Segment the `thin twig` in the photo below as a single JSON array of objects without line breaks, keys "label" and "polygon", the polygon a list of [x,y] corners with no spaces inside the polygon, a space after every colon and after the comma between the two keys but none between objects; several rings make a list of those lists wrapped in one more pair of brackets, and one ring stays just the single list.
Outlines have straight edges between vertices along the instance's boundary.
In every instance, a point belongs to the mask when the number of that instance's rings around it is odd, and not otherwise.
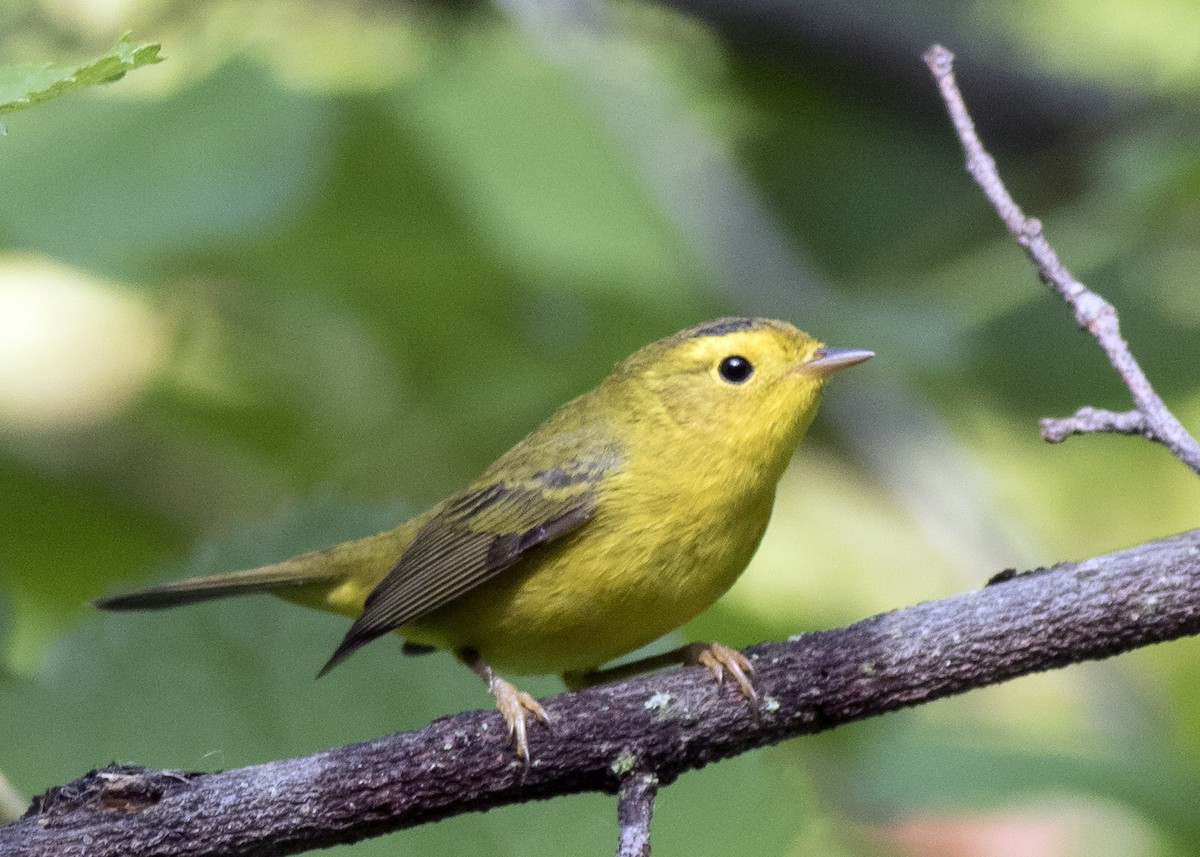
[{"label": "thin twig", "polygon": [[953,70],[953,54],[941,45],[934,45],[923,56],[936,81],[965,154],[967,170],[985,194],[1011,234],[1024,248],[1036,266],[1041,279],[1059,294],[1071,308],[1078,324],[1093,335],[1130,392],[1137,412],[1145,423],[1134,431],[1127,430],[1128,420],[1095,420],[1090,422],[1077,416],[1068,419],[1043,421],[1043,437],[1058,442],[1071,434],[1089,431],[1116,431],[1124,433],[1139,433],[1162,444],[1196,473],[1200,475],[1200,445],[1167,408],[1149,382],[1120,334],[1117,314],[1113,306],[1073,277],[1062,263],[1044,235],[1040,220],[1027,217],[1013,199],[999,176],[994,159],[983,147],[956,81]]},{"label": "thin twig", "polygon": [[1105,432],[1130,435],[1138,434],[1151,439],[1156,439],[1147,424],[1145,417],[1140,411],[1115,412],[1091,407],[1082,407],[1072,417],[1062,418],[1045,418],[1040,421],[1041,432],[1044,439],[1052,443],[1061,442],[1071,435],[1095,432]]},{"label": "thin twig", "polygon": [[424,728],[305,756],[216,773],[153,772],[135,768],[109,769],[44,794],[23,820],[0,826],[0,854],[9,857],[275,857],[362,839],[467,812],[584,791],[617,793],[631,770],[651,772],[666,786],[682,773],[755,748],[1014,678],[1200,632],[1200,529],[1117,553],[1001,579],[984,589],[875,616],[848,627],[747,648],[757,673],[760,704],[755,711],[733,686],[718,690],[708,670],[698,667],[647,676],[542,700],[555,722],[553,731],[537,727],[530,736],[532,762],[527,769],[513,752],[498,712],[471,711],[438,720]]},{"label": "thin twig", "polygon": [[634,773],[625,779],[618,794],[617,814],[619,829],[619,837],[616,857],[651,857],[650,826],[658,784],[658,778],[653,773]]}]

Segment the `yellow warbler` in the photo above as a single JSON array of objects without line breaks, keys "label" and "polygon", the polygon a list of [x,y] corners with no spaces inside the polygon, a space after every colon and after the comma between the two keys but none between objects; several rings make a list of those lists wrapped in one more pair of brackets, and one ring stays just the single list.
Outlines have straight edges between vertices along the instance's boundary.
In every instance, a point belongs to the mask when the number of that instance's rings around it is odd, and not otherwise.
[{"label": "yellow warbler", "polygon": [[694,644],[638,664],[603,671],[600,666],[669,632],[714,603],[745,568],[766,529],[778,480],[816,412],[822,387],[829,374],[874,356],[867,350],[828,348],[784,321],[725,317],[650,343],[618,364],[598,386],[570,402],[505,453],[467,488],[390,530],[248,571],[184,580],[96,601],[104,609],[147,609],[264,591],[295,602],[355,618],[322,673],[374,638],[396,630],[410,653],[442,649],[452,652],[485,680],[527,763],[526,716],[546,717],[541,704],[492,672],[492,667],[523,674],[561,673],[568,686],[577,687],[671,661],[706,664],[719,682],[727,670],[748,697],[754,697],[751,663],[739,653],[716,643]]}]

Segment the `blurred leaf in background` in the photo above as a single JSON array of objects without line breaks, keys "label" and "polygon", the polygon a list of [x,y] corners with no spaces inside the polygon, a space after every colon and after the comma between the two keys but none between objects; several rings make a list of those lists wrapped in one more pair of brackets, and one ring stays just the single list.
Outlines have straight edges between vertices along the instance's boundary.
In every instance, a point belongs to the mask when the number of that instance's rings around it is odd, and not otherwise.
[{"label": "blurred leaf in background", "polygon": [[[1018,199],[1039,218],[1072,271],[1119,306],[1127,339],[1178,416],[1200,425],[1197,256],[1200,197],[1198,6],[1167,3],[796,2],[441,3],[130,0],[113,3],[40,1],[0,8],[0,62],[78,70],[101,62],[126,30],[161,45],[166,62],[9,116],[0,156],[0,728],[0,773],[25,797],[114,759],[181,768],[225,768],[361,739],[488,702],[476,681],[441,657],[406,659],[384,640],[320,683],[311,681],[345,623],[265,598],[142,616],[93,616],[85,600],[141,581],[240,568],[386,527],[462,485],[510,444],[641,343],[725,312],[783,316],[836,345],[872,347],[880,358],[832,388],[811,439],[781,484],[775,517],[758,557],[727,598],[681,633],[744,645],[971,588],[1001,569],[1085,557],[1194,526],[1200,485],[1161,450],[1132,438],[1090,437],[1049,448],[1037,438],[1036,419],[1090,405],[1125,407],[1125,393],[1098,351],[1041,285],[961,170],[961,158],[919,56],[936,39],[955,49],[968,102]],[[1200,704],[1191,689],[1200,648],[1189,640],[969,695],[712,766],[665,789],[655,816],[656,854],[1092,854],[1192,854],[1200,742]],[[612,799],[587,795],[453,820],[343,850],[356,854],[608,853],[614,831]]]},{"label": "blurred leaf in background", "polygon": [[161,61],[158,53],[160,46],[153,44],[133,44],[126,33],[112,49],[89,62],[71,67],[57,67],[47,63],[10,64],[0,68],[0,114],[31,107],[77,89],[118,80],[129,70]]}]

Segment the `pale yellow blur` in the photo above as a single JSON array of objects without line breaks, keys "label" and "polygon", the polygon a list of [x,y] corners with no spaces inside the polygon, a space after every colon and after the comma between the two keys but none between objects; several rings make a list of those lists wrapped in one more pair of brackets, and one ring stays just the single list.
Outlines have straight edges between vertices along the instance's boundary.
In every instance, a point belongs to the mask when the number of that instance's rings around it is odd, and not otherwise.
[{"label": "pale yellow blur", "polygon": [[165,366],[169,351],[169,326],[145,300],[113,284],[40,257],[30,256],[0,256],[0,431],[25,432],[78,429],[107,420],[125,409],[148,388]]}]

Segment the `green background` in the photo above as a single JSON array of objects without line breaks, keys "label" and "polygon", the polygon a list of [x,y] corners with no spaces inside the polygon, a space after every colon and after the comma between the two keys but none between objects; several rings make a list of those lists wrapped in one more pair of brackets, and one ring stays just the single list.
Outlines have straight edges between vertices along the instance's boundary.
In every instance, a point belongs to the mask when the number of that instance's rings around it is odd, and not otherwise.
[{"label": "green background", "polygon": [[[773,524],[755,562],[727,597],[677,635],[746,645],[977,587],[996,571],[1094,555],[1195,526],[1200,481],[1161,449],[1139,439],[1094,436],[1051,447],[1039,440],[1036,421],[1087,404],[1125,409],[1129,399],[1099,351],[1041,284],[971,183],[919,53],[937,39],[957,52],[963,87],[1006,178],[1075,274],[1119,306],[1125,334],[1156,386],[1185,424],[1200,426],[1200,242],[1200,6],[1167,2],[835,3],[527,4],[137,0],[70,5],[45,0],[0,10],[0,61],[74,63],[102,53],[125,31],[162,45],[163,63],[9,116],[0,146],[0,773],[21,799],[113,760],[187,769],[228,768],[367,738],[489,702],[476,678],[442,655],[408,660],[383,640],[318,683],[311,678],[346,629],[344,621],[260,597],[148,615],[96,615],[85,600],[147,581],[247,567],[387,526],[461,486],[510,444],[637,346],[682,327],[728,313],[785,317],[832,344],[876,349],[878,358],[834,380],[811,436],[782,483]],[[654,823],[655,855],[979,855],[1196,854],[1200,700],[1194,689],[1200,646],[1189,640],[1024,680],[737,758],[684,777],[660,796]],[[613,799],[581,796],[465,817],[343,849],[345,854],[608,854],[616,838]],[[549,677],[525,682],[539,695],[559,690]]]}]

